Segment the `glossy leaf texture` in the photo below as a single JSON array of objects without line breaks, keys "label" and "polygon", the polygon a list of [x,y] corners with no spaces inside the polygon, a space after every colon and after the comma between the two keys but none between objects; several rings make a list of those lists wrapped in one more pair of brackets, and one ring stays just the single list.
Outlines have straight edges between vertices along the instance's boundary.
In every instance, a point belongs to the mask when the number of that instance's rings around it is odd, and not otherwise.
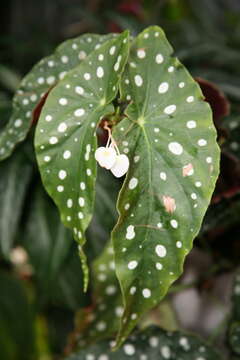
[{"label": "glossy leaf texture", "polygon": [[102,117],[113,112],[114,108],[111,103],[118,91],[119,80],[128,56],[128,32],[125,32],[109,41],[93,52],[77,67],[70,72],[50,93],[43,108],[36,131],[35,144],[37,159],[44,186],[59,208],[62,220],[65,225],[73,230],[75,238],[80,245],[79,250],[85,275],[85,290],[87,286],[87,269],[85,256],[82,249],[85,239],[84,233],[88,226],[92,217],[95,193],[96,163],[94,156],[97,144],[96,129]]},{"label": "glossy leaf texture", "polygon": [[92,360],[96,359],[101,360],[121,360],[128,359],[153,360],[167,360],[165,359],[174,360],[218,360],[222,357],[217,353],[208,345],[200,339],[194,336],[179,332],[168,332],[153,326],[140,333],[137,333],[130,337],[127,341],[121,348],[114,352],[113,353],[110,349],[113,343],[109,341],[102,342],[80,351],[65,358],[65,360]]},{"label": "glossy leaf texture", "polygon": [[119,219],[112,235],[116,264],[116,272],[123,292],[125,308],[118,340],[118,345],[122,343],[143,313],[159,303],[166,293],[169,287],[182,273],[184,258],[191,249],[193,240],[198,232],[214,188],[219,169],[219,151],[216,141],[216,135],[209,106],[203,99],[201,91],[182,64],[172,56],[172,49],[160,27],[154,26],[143,31],[132,44],[129,61],[126,67],[121,83],[121,93],[122,101],[130,102],[125,111],[125,118],[115,128],[114,137],[122,153],[128,154],[130,161],[130,167],[118,200]]},{"label": "glossy leaf texture", "polygon": [[5,258],[9,258],[10,251],[18,234],[18,229],[24,204],[25,197],[28,191],[28,187],[32,176],[32,166],[30,161],[26,157],[24,153],[26,147],[22,146],[19,152],[15,154],[11,159],[8,159],[0,164],[0,252]]},{"label": "glossy leaf texture", "polygon": [[95,49],[101,46],[104,42],[113,37],[113,34],[104,35],[90,34],[85,34],[74,39],[68,40],[61,44],[52,55],[45,58],[35,65],[31,71],[24,77],[13,99],[13,109],[11,117],[5,128],[1,130],[0,137],[0,161],[10,156],[16,144],[24,140],[30,128],[34,115],[34,111],[36,107],[41,101],[46,93],[60,81],[63,79],[67,72],[77,66],[91,52]]}]

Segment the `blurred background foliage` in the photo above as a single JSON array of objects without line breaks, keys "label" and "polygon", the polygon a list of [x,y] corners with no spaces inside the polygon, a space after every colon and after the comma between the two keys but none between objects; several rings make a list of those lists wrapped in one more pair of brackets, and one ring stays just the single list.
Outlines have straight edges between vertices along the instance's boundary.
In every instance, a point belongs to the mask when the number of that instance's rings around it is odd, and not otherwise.
[{"label": "blurred background foliage", "polygon": [[[128,1],[74,0],[43,1],[25,0],[10,0],[1,7],[0,39],[0,131],[7,122],[11,113],[11,99],[22,78],[38,60],[51,53],[58,44],[64,40],[88,32],[98,33],[119,32],[127,28],[135,35],[148,25],[156,24],[163,27],[179,58],[198,81],[207,100],[211,105],[218,134],[218,141],[222,149],[221,172],[213,198],[194,248],[187,260],[183,276],[172,288],[166,300],[143,320],[143,324],[155,323],[169,329],[182,328],[198,332],[212,343],[217,343],[227,358],[238,359],[240,338],[239,323],[240,304],[234,300],[233,311],[231,304],[232,280],[240,261],[240,229],[239,225],[240,203],[240,36],[240,0],[132,0]],[[19,145],[11,157],[0,164],[0,351],[2,360],[20,360],[37,359],[42,360],[59,359],[67,347],[69,334],[74,334],[74,316],[77,310],[87,308],[91,303],[91,290],[85,295],[82,291],[82,274],[76,247],[68,230],[63,227],[56,208],[43,189],[37,168],[32,144],[34,129],[31,130],[26,141]],[[100,171],[94,219],[88,231],[88,256],[91,261],[100,253],[109,237],[110,232],[116,220],[115,201],[121,182]]]}]

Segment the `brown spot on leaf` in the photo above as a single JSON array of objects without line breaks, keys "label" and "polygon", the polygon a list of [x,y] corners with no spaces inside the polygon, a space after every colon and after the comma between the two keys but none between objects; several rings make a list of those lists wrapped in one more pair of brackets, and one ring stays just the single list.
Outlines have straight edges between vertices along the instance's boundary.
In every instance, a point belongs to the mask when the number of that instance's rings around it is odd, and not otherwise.
[{"label": "brown spot on leaf", "polygon": [[163,196],[163,204],[165,208],[165,209],[168,213],[172,213],[176,210],[176,206],[175,199],[169,196]]},{"label": "brown spot on leaf", "polygon": [[192,175],[193,173],[193,165],[190,163],[186,165],[182,168],[182,173],[183,177]]}]

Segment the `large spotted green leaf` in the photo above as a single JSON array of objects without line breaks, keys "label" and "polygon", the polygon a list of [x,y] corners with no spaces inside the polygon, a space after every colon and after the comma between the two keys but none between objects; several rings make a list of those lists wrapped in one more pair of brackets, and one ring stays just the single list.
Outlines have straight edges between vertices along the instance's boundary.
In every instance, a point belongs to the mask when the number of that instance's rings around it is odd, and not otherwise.
[{"label": "large spotted green leaf", "polygon": [[[124,32],[114,39],[110,40],[94,51],[78,66],[67,74],[65,78],[51,91],[44,106],[38,123],[35,140],[37,158],[44,186],[59,208],[62,220],[65,225],[73,230],[75,239],[79,242],[85,275],[87,275],[87,269],[84,255],[81,247],[85,241],[84,233],[89,224],[92,216],[95,191],[96,165],[94,154],[97,145],[96,134],[96,129],[103,116],[113,112],[114,108],[111,102],[117,95],[120,76],[124,68],[128,54],[128,32]],[[86,280],[85,289],[87,284]]]},{"label": "large spotted green leaf", "polygon": [[128,359],[151,360],[167,360],[219,360],[222,358],[213,348],[197,337],[180,332],[167,332],[159,328],[153,326],[148,328],[142,332],[132,335],[123,346],[114,352],[111,351],[112,341],[107,341],[98,343],[76,353],[66,357],[65,360],[123,360]]},{"label": "large spotted green leaf", "polygon": [[143,313],[154,306],[163,298],[172,282],[176,280],[182,272],[184,259],[192,247],[192,241],[198,232],[214,188],[219,166],[219,150],[215,140],[216,136],[209,106],[203,99],[200,89],[180,62],[172,56],[172,49],[160,27],[150,27],[140,34],[132,44],[129,61],[121,83],[122,100],[130,102],[125,112],[126,117],[115,128],[114,137],[123,153],[129,154],[130,168],[119,196],[118,205],[120,216],[112,235],[116,262],[116,272],[121,285],[125,308],[118,340],[118,345],[123,341]]},{"label": "large spotted green leaf", "polygon": [[47,92],[61,80],[63,79],[67,72],[77,66],[90,52],[99,47],[106,41],[113,37],[113,34],[103,35],[89,34],[85,34],[74,39],[68,40],[59,46],[53,54],[43,59],[33,67],[33,68],[23,79],[17,92],[13,99],[13,110],[11,118],[4,129],[0,132],[0,161],[10,156],[16,144],[24,140],[30,128],[34,116],[34,112],[36,107]]}]

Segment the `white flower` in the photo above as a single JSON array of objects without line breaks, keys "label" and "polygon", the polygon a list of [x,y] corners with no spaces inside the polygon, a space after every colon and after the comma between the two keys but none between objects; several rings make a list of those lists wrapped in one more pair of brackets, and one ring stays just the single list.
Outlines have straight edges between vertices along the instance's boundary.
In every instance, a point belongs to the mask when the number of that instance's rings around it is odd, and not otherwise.
[{"label": "white flower", "polygon": [[103,167],[109,170],[110,169],[114,176],[119,178],[126,174],[129,168],[129,161],[128,157],[124,154],[120,154],[119,150],[115,141],[112,136],[111,132],[111,128],[108,125],[106,121],[105,124],[103,128],[108,131],[108,140],[106,146],[107,147],[99,147],[95,152],[95,158],[101,167]]},{"label": "white flower", "polygon": [[111,147],[99,147],[95,152],[95,158],[98,162],[100,166],[105,168],[108,169],[112,168],[116,161],[117,156],[116,152],[114,148],[110,146]]},{"label": "white flower", "polygon": [[114,164],[110,169],[114,176],[118,178],[121,177],[126,174],[129,168],[129,160],[127,156],[123,154],[121,156],[120,154],[116,156],[116,160]]}]

